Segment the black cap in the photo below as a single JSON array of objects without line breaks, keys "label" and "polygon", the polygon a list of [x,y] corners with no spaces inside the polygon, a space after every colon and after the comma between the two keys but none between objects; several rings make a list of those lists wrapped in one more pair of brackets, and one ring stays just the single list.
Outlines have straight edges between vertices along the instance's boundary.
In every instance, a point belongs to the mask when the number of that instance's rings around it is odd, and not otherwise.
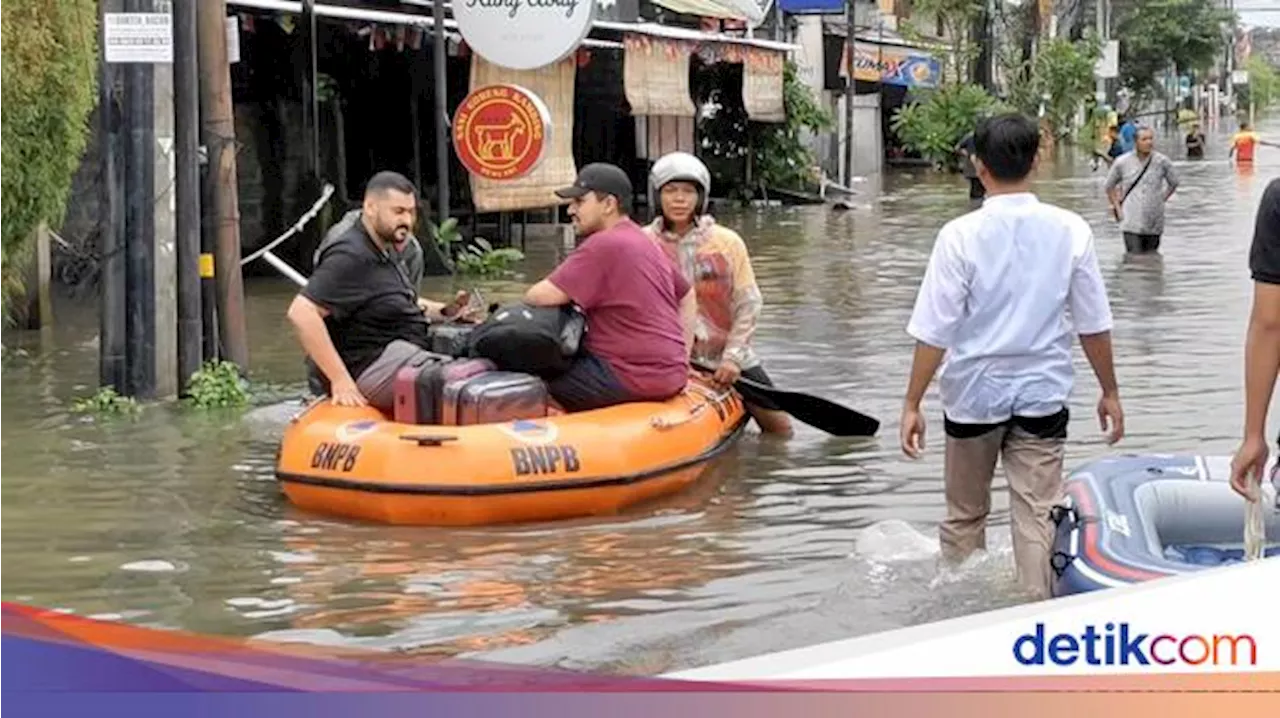
[{"label": "black cap", "polygon": [[620,167],[607,163],[591,163],[581,169],[573,185],[556,190],[555,194],[561,198],[570,199],[581,197],[590,191],[614,196],[618,199],[620,207],[625,208],[629,206],[633,192],[632,184],[628,176]]}]

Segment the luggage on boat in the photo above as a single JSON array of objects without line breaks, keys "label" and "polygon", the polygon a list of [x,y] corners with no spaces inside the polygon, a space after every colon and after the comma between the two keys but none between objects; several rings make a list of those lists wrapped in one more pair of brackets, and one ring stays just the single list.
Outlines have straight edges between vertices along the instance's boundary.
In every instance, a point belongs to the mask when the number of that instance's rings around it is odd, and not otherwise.
[{"label": "luggage on boat", "polygon": [[430,351],[455,357],[467,357],[469,336],[478,325],[459,322],[435,323],[429,327],[429,335],[431,344]]},{"label": "luggage on boat", "polygon": [[506,422],[547,416],[550,402],[547,386],[543,380],[530,374],[505,371],[494,371],[455,380],[444,386],[442,394],[442,414],[440,423],[446,425],[469,425]]},{"label": "luggage on boat", "polygon": [[585,315],[573,306],[539,307],[518,303],[499,308],[468,335],[468,352],[470,356],[491,359],[501,370],[533,374],[550,379],[566,371],[580,352],[586,327]]},{"label": "luggage on boat", "polygon": [[404,367],[398,371],[394,380],[394,399],[393,420],[400,423],[429,425],[442,423],[442,402],[443,390],[448,384],[463,381],[475,376],[494,371],[495,367],[491,361],[483,359],[463,359],[454,361],[434,363],[417,367]]}]

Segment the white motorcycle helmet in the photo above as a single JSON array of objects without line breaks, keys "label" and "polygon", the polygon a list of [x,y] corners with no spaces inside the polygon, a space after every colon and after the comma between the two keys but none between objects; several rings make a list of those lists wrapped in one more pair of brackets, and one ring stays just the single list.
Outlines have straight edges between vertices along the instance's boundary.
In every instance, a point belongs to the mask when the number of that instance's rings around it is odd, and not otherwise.
[{"label": "white motorcycle helmet", "polygon": [[650,189],[656,202],[663,186],[672,181],[686,181],[694,183],[701,190],[701,199],[700,206],[696,208],[696,213],[700,215],[705,213],[708,207],[711,181],[709,171],[703,162],[693,155],[685,152],[675,152],[665,155],[655,162],[650,172]]}]

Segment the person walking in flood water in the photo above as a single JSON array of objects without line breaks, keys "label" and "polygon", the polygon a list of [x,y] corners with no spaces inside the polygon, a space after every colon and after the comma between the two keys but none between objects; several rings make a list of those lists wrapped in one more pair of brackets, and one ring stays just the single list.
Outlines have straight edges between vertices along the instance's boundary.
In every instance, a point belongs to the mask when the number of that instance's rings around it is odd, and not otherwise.
[{"label": "person walking in flood water", "polygon": [[975,171],[972,159],[974,152],[974,133],[970,132],[959,141],[954,149],[960,159],[960,167],[963,175],[969,183],[970,187],[969,197],[971,207],[979,206],[985,196],[985,190]]},{"label": "person walking in flood water", "polygon": [[[1266,423],[1269,406],[1280,371],[1280,178],[1272,180],[1265,191],[1256,216],[1255,229],[1248,260],[1250,272],[1254,283],[1254,294],[1245,347],[1245,392],[1244,437],[1232,460],[1230,483],[1235,491],[1250,501],[1259,501],[1258,489],[1268,458]],[[1280,478],[1273,468],[1272,482],[1276,483]]]},{"label": "person walking in flood water", "polygon": [[1186,155],[1188,159],[1200,159],[1204,157],[1205,141],[1205,135],[1200,129],[1199,122],[1192,122],[1184,139],[1186,151]]},{"label": "person walking in flood water", "polygon": [[1036,164],[1040,138],[1036,123],[1021,114],[1005,114],[983,122],[976,133],[975,166],[988,194],[981,208],[947,223],[937,236],[907,329],[916,342],[900,426],[900,446],[908,458],[920,458],[924,449],[925,423],[920,406],[926,390],[941,365],[939,384],[944,420],[944,489],[947,515],[939,530],[943,561],[957,564],[985,546],[992,482],[997,460],[1002,460],[1009,486],[1014,554],[1019,582],[1039,597],[1048,598],[1051,588],[1050,552],[1055,531],[1048,512],[1061,497],[1069,395],[1073,387],[1072,332],[1077,334],[1102,390],[1096,413],[1112,445],[1124,435],[1124,420],[1113,364],[1111,339],[1112,317],[1090,227],[1079,215],[1043,202],[1032,193],[1030,175]]},{"label": "person walking in flood water", "polygon": [[1178,187],[1179,179],[1172,162],[1167,156],[1154,150],[1154,130],[1145,126],[1138,129],[1135,150],[1117,159],[1113,164],[1104,185],[1114,217],[1119,224],[1128,253],[1149,253],[1158,252],[1164,228],[1166,203]]}]

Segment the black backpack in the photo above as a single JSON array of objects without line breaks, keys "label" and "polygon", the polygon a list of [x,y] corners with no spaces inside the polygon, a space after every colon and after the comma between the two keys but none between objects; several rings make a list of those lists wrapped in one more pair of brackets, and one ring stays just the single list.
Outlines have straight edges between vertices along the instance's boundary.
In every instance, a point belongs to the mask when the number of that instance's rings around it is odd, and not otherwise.
[{"label": "black backpack", "polygon": [[468,335],[468,354],[473,357],[489,359],[501,370],[534,374],[544,378],[552,378],[567,371],[576,356],[581,353],[583,336],[586,331],[586,319],[584,314],[574,306],[540,307],[517,303],[500,307]]}]

